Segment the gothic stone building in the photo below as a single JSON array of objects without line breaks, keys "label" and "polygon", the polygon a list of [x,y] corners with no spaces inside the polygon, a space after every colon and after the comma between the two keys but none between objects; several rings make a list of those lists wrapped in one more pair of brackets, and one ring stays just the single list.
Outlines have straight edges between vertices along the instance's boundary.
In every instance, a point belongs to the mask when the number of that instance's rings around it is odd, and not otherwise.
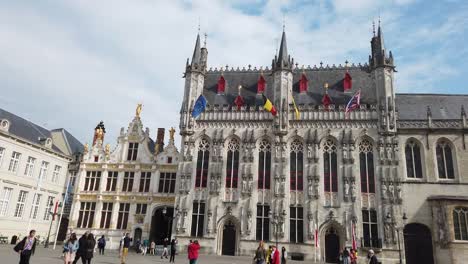
[{"label": "gothic stone building", "polygon": [[[402,257],[408,263],[463,263],[462,256],[468,254],[468,185],[466,141],[467,125],[464,107],[468,107],[468,96],[436,94],[396,94],[394,84],[395,66],[392,53],[385,50],[381,26],[371,40],[371,51],[368,64],[324,65],[300,68],[288,54],[286,35],[283,31],[280,48],[270,67],[234,69],[227,66],[220,69],[207,69],[207,46],[201,47],[198,35],[192,59],[186,65],[184,95],[181,110],[180,125],[183,159],[179,165],[175,231],[181,244],[197,237],[206,252],[231,255],[252,254],[260,239],[274,244],[276,240],[291,253],[303,253],[307,259],[319,258],[328,262],[335,261],[339,250],[352,244],[353,224],[362,262],[368,249],[373,248],[383,261],[398,262],[400,245]],[[191,115],[195,101],[202,93],[207,100],[206,110],[196,119]],[[347,101],[361,89],[360,107],[345,116]],[[276,105],[277,116],[264,110],[262,93]],[[352,81],[352,88],[344,93],[344,81]],[[325,106],[323,99],[326,92],[332,103]],[[301,114],[296,118],[293,100]],[[314,248],[316,228],[319,247]],[[347,71],[352,79],[344,80]]]},{"label": "gothic stone building", "polygon": [[123,234],[128,232],[133,237],[134,241],[148,239],[160,244],[165,237],[171,237],[171,229],[174,210],[176,175],[180,156],[174,144],[174,129],[170,129],[170,137],[169,144],[164,148],[164,129],[158,129],[156,143],[151,139],[149,129],[144,129],[140,117],[141,105],[138,106],[135,116],[126,130],[122,127],[116,145],[112,150],[109,144],[103,145],[105,130],[103,122],[96,127],[92,146],[85,145],[83,158],[75,185],[74,200],[70,224],[72,230],[78,234],[90,231],[96,236],[105,235],[109,240],[107,244],[109,248],[118,248],[120,240]]}]

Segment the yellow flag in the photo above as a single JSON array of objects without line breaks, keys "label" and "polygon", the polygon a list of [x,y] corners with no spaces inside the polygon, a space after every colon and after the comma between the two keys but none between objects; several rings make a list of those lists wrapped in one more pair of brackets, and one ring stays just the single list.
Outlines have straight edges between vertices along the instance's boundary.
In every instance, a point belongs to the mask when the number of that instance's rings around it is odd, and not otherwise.
[{"label": "yellow flag", "polygon": [[296,119],[300,119],[300,113],[295,102],[292,92],[291,91],[291,95],[294,108],[295,112]]}]

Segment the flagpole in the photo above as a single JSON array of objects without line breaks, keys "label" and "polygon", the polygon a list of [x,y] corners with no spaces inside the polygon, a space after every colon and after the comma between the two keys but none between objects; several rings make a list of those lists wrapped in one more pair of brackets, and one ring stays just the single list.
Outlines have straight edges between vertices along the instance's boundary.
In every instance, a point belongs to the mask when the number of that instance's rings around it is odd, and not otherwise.
[{"label": "flagpole", "polygon": [[66,185],[66,190],[62,206],[58,223],[56,230],[54,241],[54,245],[53,248],[55,251],[58,235],[58,234],[60,227],[63,214],[63,213],[67,199],[68,199],[68,195],[70,184],[71,177],[69,177],[68,180],[67,187]]}]

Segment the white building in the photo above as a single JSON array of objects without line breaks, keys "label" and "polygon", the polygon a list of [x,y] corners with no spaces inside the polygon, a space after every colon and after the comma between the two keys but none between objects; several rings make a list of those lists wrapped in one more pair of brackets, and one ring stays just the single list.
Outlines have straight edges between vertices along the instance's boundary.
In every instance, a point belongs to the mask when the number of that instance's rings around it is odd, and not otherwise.
[{"label": "white building", "polygon": [[[13,236],[23,237],[31,229],[35,229],[42,240],[46,238],[52,218],[49,212],[54,210],[55,202],[62,202],[70,163],[75,161],[73,152],[83,147],[78,140],[64,129],[48,130],[0,108],[0,233],[0,237],[8,237],[9,243]],[[50,241],[54,240],[58,221],[54,221]]]},{"label": "white building", "polygon": [[105,129],[102,121],[95,129],[93,142],[90,147],[86,144],[76,184],[70,227],[79,235],[89,230],[97,236],[105,235],[109,240],[108,247],[117,248],[123,233],[130,233],[134,240],[150,239],[158,244],[166,237],[171,237],[171,225],[174,210],[176,175],[180,156],[174,144],[174,129],[170,130],[169,144],[164,148],[164,129],[159,128],[156,143],[151,139],[149,129],[144,129],[140,116],[141,106],[139,106],[133,119],[129,124],[127,129],[122,128],[114,148],[104,142]]},{"label": "white building", "polygon": [[[291,253],[303,253],[309,259],[315,258],[336,263],[340,248],[351,245],[354,225],[361,258],[372,247],[384,263],[397,263],[400,252],[405,263],[465,263],[468,250],[468,184],[466,138],[468,129],[465,110],[468,105],[468,95],[396,94],[394,85],[395,67],[392,53],[385,49],[380,25],[377,33],[372,36],[369,62],[364,64],[326,65],[299,67],[289,55],[284,31],[278,54],[274,56],[271,67],[246,67],[241,69],[232,67],[207,68],[208,48],[201,47],[198,35],[192,60],[186,64],[184,95],[181,108],[180,127],[184,160],[180,162],[178,191],[176,206],[179,210],[176,231],[180,244],[184,245],[191,239],[200,239],[204,252],[227,255],[252,254],[261,239],[272,245],[276,240]],[[195,119],[191,114],[197,98],[203,94],[208,103],[205,111]],[[361,91],[360,106],[349,114],[345,114],[346,105],[357,90]],[[277,116],[264,110],[264,95],[276,106]],[[313,247],[316,238],[321,247]],[[296,116],[295,103],[301,112]]]}]

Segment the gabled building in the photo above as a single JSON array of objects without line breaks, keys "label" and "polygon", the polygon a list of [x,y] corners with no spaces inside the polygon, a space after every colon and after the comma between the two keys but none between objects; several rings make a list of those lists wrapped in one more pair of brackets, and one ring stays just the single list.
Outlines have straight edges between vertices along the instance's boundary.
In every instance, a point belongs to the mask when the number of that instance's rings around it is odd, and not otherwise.
[{"label": "gabled building", "polygon": [[85,144],[82,162],[80,166],[74,192],[74,204],[72,210],[71,227],[78,235],[90,230],[96,236],[105,235],[109,240],[109,248],[117,248],[123,234],[129,232],[135,241],[149,239],[159,244],[166,237],[171,237],[171,227],[174,209],[176,176],[180,155],[174,144],[174,129],[170,129],[170,137],[168,145],[164,147],[164,129],[158,129],[156,142],[151,138],[149,129],[144,127],[140,117],[141,105],[139,105],[133,119],[126,129],[122,127],[115,146],[104,143],[106,129],[102,121],[95,127],[93,140],[91,145]]},{"label": "gabled building", "polygon": [[[280,48],[269,67],[208,68],[208,48],[200,46],[200,36],[197,37],[192,60],[186,63],[184,94],[181,104],[180,127],[184,159],[179,166],[180,175],[176,205],[179,210],[176,231],[181,245],[192,239],[200,239],[205,252],[227,255],[252,254],[260,239],[271,245],[277,241],[291,253],[305,254],[306,258],[335,262],[340,250],[356,242],[360,257],[365,257],[368,249],[374,249],[383,262],[397,262],[401,255],[408,263],[463,263],[468,241],[468,176],[464,162],[468,157],[466,146],[467,127],[465,110],[468,105],[468,95],[426,94],[397,94],[394,82],[396,65],[392,53],[384,45],[381,25],[372,37],[369,61],[362,64],[326,65],[321,62],[313,66],[297,66],[287,47],[286,32],[282,33]],[[202,95],[207,101],[206,109],[196,118],[192,116],[197,99]],[[196,112],[204,105],[199,102]]]}]

